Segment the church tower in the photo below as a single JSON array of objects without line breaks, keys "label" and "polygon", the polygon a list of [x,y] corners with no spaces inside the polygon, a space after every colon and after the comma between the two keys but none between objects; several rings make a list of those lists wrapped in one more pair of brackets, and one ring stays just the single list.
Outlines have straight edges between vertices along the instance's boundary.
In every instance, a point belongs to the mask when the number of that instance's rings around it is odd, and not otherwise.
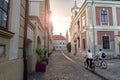
[{"label": "church tower", "polygon": [[75,1],[74,6],[75,7],[71,8],[72,15],[72,19],[76,16],[78,11],[79,11],[79,7],[77,5],[76,0]]}]

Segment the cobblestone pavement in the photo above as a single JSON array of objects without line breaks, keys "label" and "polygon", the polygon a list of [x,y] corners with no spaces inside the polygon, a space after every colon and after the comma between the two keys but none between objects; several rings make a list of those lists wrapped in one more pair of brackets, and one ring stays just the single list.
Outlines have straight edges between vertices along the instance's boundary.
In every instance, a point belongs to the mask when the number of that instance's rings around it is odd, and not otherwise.
[{"label": "cobblestone pavement", "polygon": [[[108,80],[106,79],[105,78],[89,71],[84,68],[82,62],[80,61],[81,59],[77,57],[73,57],[75,56],[69,54],[65,54],[62,52],[53,52],[53,53],[49,58],[49,63],[47,67],[47,71],[44,73],[38,73],[38,72],[30,74],[28,80]],[[68,56],[65,55],[70,55]]]},{"label": "cobblestone pavement", "polygon": [[[107,80],[120,80],[120,59],[109,59],[107,60],[106,60],[108,67],[107,69],[101,69],[97,67],[96,66],[95,73],[94,74],[98,76]],[[70,57],[75,61],[80,64],[82,63],[82,65],[84,60],[82,59],[84,59],[83,56],[82,56],[78,54],[76,55],[78,56],[73,56],[73,54],[69,53],[65,54]]]}]

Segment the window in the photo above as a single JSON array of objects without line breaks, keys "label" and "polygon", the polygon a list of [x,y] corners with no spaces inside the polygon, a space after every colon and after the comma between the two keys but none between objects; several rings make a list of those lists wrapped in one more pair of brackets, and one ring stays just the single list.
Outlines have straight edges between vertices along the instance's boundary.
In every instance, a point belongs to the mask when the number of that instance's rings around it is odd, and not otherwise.
[{"label": "window", "polygon": [[82,44],[83,51],[84,50],[86,49],[86,40],[84,39],[81,41],[83,41]]},{"label": "window", "polygon": [[110,36],[103,36],[102,41],[103,39],[103,49],[109,49],[110,48],[109,37]]},{"label": "window", "polygon": [[8,4],[9,0],[0,0],[0,27],[7,28],[8,15]]},{"label": "window", "polygon": [[80,27],[80,22],[78,20],[77,24],[78,26],[78,31]]},{"label": "window", "polygon": [[108,14],[107,10],[101,10],[101,22],[108,22]]},{"label": "window", "polygon": [[77,15],[77,11],[75,11],[75,17]]},{"label": "window", "polygon": [[85,26],[85,16],[82,16],[82,26]]},{"label": "window", "polygon": [[0,55],[1,57],[4,53],[5,55],[5,45],[0,45]]}]

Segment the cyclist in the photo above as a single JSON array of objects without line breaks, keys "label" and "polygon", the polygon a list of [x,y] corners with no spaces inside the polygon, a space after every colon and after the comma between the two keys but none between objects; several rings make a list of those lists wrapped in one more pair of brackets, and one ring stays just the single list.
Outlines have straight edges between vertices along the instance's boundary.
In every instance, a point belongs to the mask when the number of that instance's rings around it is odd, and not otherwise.
[{"label": "cyclist", "polygon": [[102,49],[99,49],[99,53],[98,51],[97,55],[100,61],[101,59],[102,61],[102,53],[103,53]]},{"label": "cyclist", "polygon": [[[92,68],[92,62],[93,58],[92,54],[90,50],[88,50],[88,52],[86,56],[85,56],[87,64],[91,64],[90,65],[90,68]],[[89,62],[90,62],[91,63],[89,63]]]}]

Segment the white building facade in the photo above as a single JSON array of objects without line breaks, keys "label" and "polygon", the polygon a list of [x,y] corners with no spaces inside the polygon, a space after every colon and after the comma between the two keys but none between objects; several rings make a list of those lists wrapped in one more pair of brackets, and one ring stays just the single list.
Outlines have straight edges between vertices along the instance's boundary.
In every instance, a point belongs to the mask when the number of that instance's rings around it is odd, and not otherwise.
[{"label": "white building facade", "polygon": [[100,50],[98,49],[103,49],[106,53],[107,55],[114,56],[114,57],[120,54],[120,38],[119,40],[120,32],[120,20],[119,16],[120,12],[120,1],[116,1],[106,0],[107,1],[99,0],[86,0],[81,7],[77,13],[77,14],[72,20],[71,25],[69,31],[70,29],[70,36],[71,42],[74,48],[74,44],[76,43],[77,45],[78,53],[82,52],[84,53],[89,49],[95,54]]},{"label": "white building facade", "polygon": [[64,36],[60,35],[53,35],[53,47],[55,50],[66,51],[67,49],[67,41]]}]

